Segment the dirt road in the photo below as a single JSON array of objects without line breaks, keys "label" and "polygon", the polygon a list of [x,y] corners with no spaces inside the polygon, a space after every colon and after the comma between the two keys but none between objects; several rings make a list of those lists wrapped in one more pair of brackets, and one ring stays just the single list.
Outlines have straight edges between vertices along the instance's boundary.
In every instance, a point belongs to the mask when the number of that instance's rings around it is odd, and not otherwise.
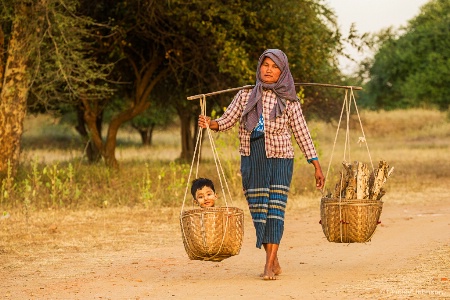
[{"label": "dirt road", "polygon": [[[2,299],[450,299],[450,207],[448,200],[441,191],[429,191],[425,199],[409,202],[396,195],[384,204],[381,221],[372,241],[365,244],[350,244],[328,243],[319,224],[319,207],[293,209],[287,213],[285,234],[280,248],[279,257],[283,272],[276,281],[262,281],[258,275],[263,270],[264,252],[255,248],[253,230],[246,214],[245,240],[240,254],[220,262],[205,262],[188,260],[178,232],[167,232],[170,243],[147,248],[133,244],[131,237],[129,247],[116,251],[106,251],[98,250],[52,254],[43,258],[47,263],[39,264],[39,258],[34,258],[28,265],[20,253],[0,255],[3,267],[0,272],[0,295]],[[11,262],[15,259],[24,261],[19,265]]]}]

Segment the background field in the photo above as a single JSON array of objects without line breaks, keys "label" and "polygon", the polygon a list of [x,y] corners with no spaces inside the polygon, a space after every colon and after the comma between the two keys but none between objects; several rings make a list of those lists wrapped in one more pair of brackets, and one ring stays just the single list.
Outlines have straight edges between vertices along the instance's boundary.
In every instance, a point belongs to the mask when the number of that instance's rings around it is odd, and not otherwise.
[{"label": "background field", "polygon": [[[179,143],[179,130],[176,126],[155,132],[152,147],[141,147],[138,134],[128,129],[123,129],[120,133],[116,155],[120,163],[121,168],[119,172],[111,172],[101,164],[88,166],[83,155],[83,148],[74,129],[64,125],[58,125],[57,121],[40,116],[36,117],[30,116],[27,121],[23,142],[23,165],[22,172],[16,181],[18,185],[28,179],[27,185],[38,193],[42,191],[41,198],[47,196],[42,190],[51,180],[48,170],[46,174],[42,174],[44,167],[58,171],[59,180],[67,184],[61,184],[60,190],[51,189],[47,192],[60,199],[53,204],[51,208],[66,208],[95,207],[102,206],[104,201],[108,201],[108,205],[130,206],[143,205],[179,206],[183,199],[191,166],[194,167],[191,177],[195,175],[197,162],[183,164],[176,162],[181,150]],[[389,181],[387,186],[388,190],[405,193],[427,187],[439,185],[450,177],[450,160],[448,156],[448,150],[450,142],[450,124],[446,113],[433,110],[416,109],[392,111],[360,111],[362,130],[356,115],[352,114],[349,124],[349,143],[345,149],[346,119],[343,120],[337,133],[338,122],[329,123],[310,121],[309,126],[318,150],[323,171],[327,176],[326,189],[333,188],[343,160],[351,161],[358,160],[377,167],[379,160],[386,160],[394,169],[394,175]],[[239,161],[237,131],[234,129],[228,132],[213,134],[220,161],[226,173],[226,179],[233,194],[238,197],[242,197],[239,173]],[[312,174],[312,167],[307,164],[301,153],[300,148],[296,147],[295,173],[290,197],[297,198],[317,197]],[[198,167],[199,176],[211,177],[220,187],[209,141],[205,137],[202,148],[202,158]],[[46,206],[42,201],[30,199],[30,207]],[[17,208],[23,204],[19,197],[13,201]],[[364,133],[368,144],[359,142]]]}]

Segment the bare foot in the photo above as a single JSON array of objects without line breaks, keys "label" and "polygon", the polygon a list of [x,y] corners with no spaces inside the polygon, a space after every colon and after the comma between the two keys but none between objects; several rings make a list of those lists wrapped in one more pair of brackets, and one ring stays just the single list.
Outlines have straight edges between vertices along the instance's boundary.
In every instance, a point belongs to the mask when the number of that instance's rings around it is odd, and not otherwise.
[{"label": "bare foot", "polygon": [[277,279],[274,272],[272,270],[273,268],[271,267],[267,268],[266,266],[263,275],[262,273],[263,277],[262,275],[263,280],[275,280]]},{"label": "bare foot", "polygon": [[280,275],[282,272],[282,270],[278,260],[278,258],[276,258],[274,262],[274,265],[272,269],[275,275]]},{"label": "bare foot", "polygon": [[[278,258],[276,258],[274,262],[274,267],[273,265],[272,271],[274,275],[280,275],[282,272],[282,270],[278,260]],[[261,276],[259,277],[263,277],[266,276],[265,271],[259,275]]]}]

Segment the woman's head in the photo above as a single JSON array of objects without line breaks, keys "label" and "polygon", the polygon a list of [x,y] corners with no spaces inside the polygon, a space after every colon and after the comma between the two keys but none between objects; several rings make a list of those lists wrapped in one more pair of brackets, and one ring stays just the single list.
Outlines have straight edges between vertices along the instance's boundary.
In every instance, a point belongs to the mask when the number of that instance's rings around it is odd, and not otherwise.
[{"label": "woman's head", "polygon": [[277,98],[277,103],[269,114],[269,120],[272,120],[282,114],[286,106],[286,101],[298,101],[298,99],[293,78],[289,68],[287,57],[284,52],[278,49],[268,49],[260,56],[257,67],[256,76],[256,83],[250,95],[248,103],[242,114],[241,123],[244,123],[247,130],[251,132],[257,124],[263,110],[262,107],[261,101],[264,90],[270,90],[276,94]]},{"label": "woman's head", "polygon": [[275,62],[269,57],[265,57],[260,67],[260,78],[263,82],[267,84],[276,83],[278,80],[281,74],[281,70]]},{"label": "woman's head", "polygon": [[258,62],[256,78],[257,78],[257,82],[260,81],[266,84],[273,84],[279,82],[284,82],[287,80],[291,80],[293,85],[293,80],[290,71],[286,54],[282,51],[278,49],[266,49],[260,57]]}]

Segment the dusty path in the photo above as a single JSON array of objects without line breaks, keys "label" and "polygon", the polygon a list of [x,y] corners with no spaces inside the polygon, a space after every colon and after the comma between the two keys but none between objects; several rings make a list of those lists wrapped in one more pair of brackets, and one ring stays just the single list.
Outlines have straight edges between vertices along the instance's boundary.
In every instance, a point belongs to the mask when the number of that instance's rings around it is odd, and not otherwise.
[{"label": "dusty path", "polygon": [[63,253],[47,259],[45,267],[24,266],[20,268],[1,268],[0,297],[4,299],[310,299],[450,299],[450,208],[448,200],[439,192],[424,201],[414,201],[410,203],[401,199],[385,201],[380,225],[371,242],[364,244],[348,244],[328,243],[319,224],[319,208],[294,209],[287,214],[285,234],[279,256],[283,271],[278,280],[269,282],[261,280],[258,275],[263,269],[264,253],[254,247],[253,229],[247,224],[245,240],[240,255],[225,260],[220,263],[192,261],[187,258],[179,236],[173,237],[174,244],[147,249],[130,244],[130,248],[118,251],[97,251],[78,253]]}]

